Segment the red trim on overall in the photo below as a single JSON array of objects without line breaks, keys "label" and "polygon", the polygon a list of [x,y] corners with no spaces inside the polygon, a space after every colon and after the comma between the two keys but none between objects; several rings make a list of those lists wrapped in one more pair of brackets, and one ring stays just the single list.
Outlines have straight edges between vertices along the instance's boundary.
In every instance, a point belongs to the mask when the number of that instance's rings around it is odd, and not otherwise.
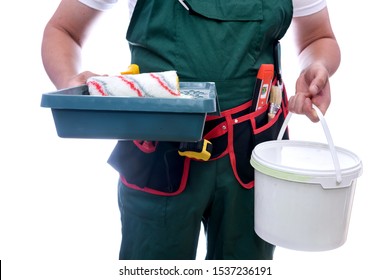
[{"label": "red trim on overall", "polygon": [[266,111],[267,107],[264,107],[264,108],[238,118],[233,119],[231,115],[227,115],[225,116],[227,124],[228,124],[228,142],[227,149],[228,151],[233,172],[237,180],[243,187],[248,189],[253,188],[254,184],[254,180],[248,183],[244,183],[240,178],[237,171],[237,164],[235,152],[234,147],[234,125],[241,123],[245,121],[250,120],[252,124],[252,127],[255,121],[254,117],[263,113]]},{"label": "red trim on overall", "polygon": [[120,177],[121,181],[125,186],[130,188],[133,189],[145,192],[156,195],[163,196],[174,196],[179,194],[185,190],[186,186],[189,172],[190,164],[190,158],[186,158],[184,162],[183,172],[183,176],[182,176],[180,185],[177,191],[170,193],[163,192],[153,189],[146,187],[142,188],[136,185],[128,183],[125,178],[121,175]]},{"label": "red trim on overall", "polygon": [[[282,113],[285,118],[288,113],[288,98],[284,89],[281,109],[277,113],[274,118],[266,124],[256,129],[256,122],[255,118],[267,112],[269,106],[266,106],[254,112],[248,113],[243,113],[245,114],[234,119],[233,116],[249,109],[251,105],[251,100],[234,108],[223,111],[220,116],[207,116],[206,121],[218,120],[222,120],[222,122],[210,130],[204,137],[206,139],[212,141],[213,139],[221,136],[227,134],[227,140],[226,149],[217,157],[210,159],[211,160],[216,160],[228,154],[229,154],[230,163],[235,177],[242,187],[249,189],[254,188],[254,181],[244,183],[239,176],[237,169],[237,162],[234,147],[234,126],[246,121],[250,121],[253,134],[258,134],[274,125]],[[185,158],[184,162],[183,173],[179,187],[175,192],[169,193],[160,191],[146,187],[142,188],[136,185],[127,182],[123,176],[120,176],[122,183],[127,187],[152,194],[162,196],[174,196],[183,192],[186,187],[189,173],[190,163],[193,159]],[[158,142],[150,141],[133,141],[136,146],[145,153],[150,153],[154,152],[157,146]]]},{"label": "red trim on overall", "polygon": [[226,133],[226,129],[227,125],[226,121],[224,121],[216,126],[212,129],[205,135],[204,134],[204,139],[211,139],[222,136],[223,135]]},{"label": "red trim on overall", "polygon": [[220,115],[221,116],[207,116],[206,121],[211,120],[215,120],[220,119],[228,115],[230,115],[235,114],[247,109],[251,106],[252,101],[248,101],[248,102],[242,104],[238,106],[221,112]]},{"label": "red trim on overall", "polygon": [[142,152],[147,153],[151,153],[155,151],[157,147],[158,143],[159,142],[153,141],[135,140],[133,142]]},{"label": "red trim on overall", "polygon": [[256,122],[254,118],[252,118],[250,119],[252,127],[254,134],[258,134],[269,128],[274,125],[276,121],[277,121],[279,117],[282,112],[282,110],[278,110],[277,114],[275,115],[273,119],[269,121],[266,125],[261,126],[260,128],[256,128]]},{"label": "red trim on overall", "polygon": [[254,134],[258,134],[266,130],[275,124],[282,113],[285,118],[288,113],[288,108],[287,106],[288,102],[287,95],[283,87],[283,96],[281,109],[277,113],[273,119],[266,124],[258,128],[256,125],[256,117],[265,113],[268,109],[268,105],[262,108],[253,112],[233,119],[232,116],[251,107],[252,101],[249,101],[236,107],[221,112],[220,116],[207,116],[206,121],[216,120],[224,118],[225,120],[207,133],[204,138],[212,142],[212,139],[223,135],[227,133],[228,140],[227,141],[227,149],[219,156],[210,160],[215,160],[229,154],[230,161],[233,172],[237,180],[243,187],[249,189],[254,187],[254,181],[245,184],[240,178],[237,171],[237,162],[234,147],[234,125],[236,125],[249,120]]},{"label": "red trim on overall", "polygon": [[[283,110],[284,117],[286,117],[287,116],[289,112],[288,107],[288,99],[286,90],[284,84],[283,86],[283,96],[281,109]],[[287,129],[288,131],[288,126]]]}]

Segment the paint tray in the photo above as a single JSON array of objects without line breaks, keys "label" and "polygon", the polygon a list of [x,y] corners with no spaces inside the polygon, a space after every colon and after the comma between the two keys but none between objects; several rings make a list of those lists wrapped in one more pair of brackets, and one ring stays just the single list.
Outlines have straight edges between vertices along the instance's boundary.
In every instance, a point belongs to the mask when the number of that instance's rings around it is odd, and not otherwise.
[{"label": "paint tray", "polygon": [[218,113],[219,111],[216,95],[215,83],[209,82],[180,82],[180,93],[186,95],[191,95],[191,98],[165,98],[143,97],[101,96],[90,96],[86,85],[43,94],[41,100],[41,107],[51,108],[58,136],[64,138],[111,139],[126,140],[177,141],[191,142],[201,140],[203,131],[206,115]]}]

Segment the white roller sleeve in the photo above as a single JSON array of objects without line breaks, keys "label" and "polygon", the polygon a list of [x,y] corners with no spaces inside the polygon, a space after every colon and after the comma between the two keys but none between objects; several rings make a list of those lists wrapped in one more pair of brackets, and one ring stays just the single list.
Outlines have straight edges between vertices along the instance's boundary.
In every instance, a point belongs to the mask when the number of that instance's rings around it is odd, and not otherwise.
[{"label": "white roller sleeve", "polygon": [[180,97],[179,80],[176,71],[166,71],[162,72],[146,73],[139,74],[111,76],[95,76],[88,79],[87,83],[90,95],[111,96],[147,97],[172,98]]}]

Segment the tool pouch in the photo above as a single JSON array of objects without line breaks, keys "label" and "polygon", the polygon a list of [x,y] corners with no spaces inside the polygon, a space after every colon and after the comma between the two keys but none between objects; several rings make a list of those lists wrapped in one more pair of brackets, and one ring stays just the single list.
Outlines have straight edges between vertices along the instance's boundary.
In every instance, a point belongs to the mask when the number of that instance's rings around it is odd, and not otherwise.
[{"label": "tool pouch", "polygon": [[[253,168],[250,164],[250,159],[252,151],[257,144],[267,141],[276,140],[281,127],[288,112],[287,107],[287,102],[286,92],[284,91],[281,107],[273,118],[269,122],[268,118],[269,104],[253,112],[250,111],[251,101],[229,110],[223,111],[219,117],[209,116],[206,121],[204,138],[209,140],[213,145],[213,152],[210,160],[215,160],[229,154],[232,169],[236,178],[243,187],[251,189],[254,185],[254,172]],[[282,139],[288,139],[287,131]]]},{"label": "tool pouch", "polygon": [[158,195],[171,196],[179,194],[184,190],[188,176],[190,160],[189,158],[183,157],[178,154],[179,143],[173,142],[128,141],[118,141],[118,142],[107,162],[120,174],[122,183],[131,188],[142,191]]},{"label": "tool pouch", "polygon": [[[207,116],[204,132],[204,138],[212,142],[213,150],[210,160],[216,160],[226,155],[230,157],[231,166],[236,178],[244,188],[252,188],[254,184],[254,171],[250,163],[250,159],[253,148],[258,144],[262,142],[276,139],[287,114],[287,101],[286,95],[284,91],[281,107],[273,119],[268,122],[268,114],[269,104],[254,112],[250,112],[251,101],[231,109],[221,112],[221,116]],[[118,142],[107,162],[119,173],[123,184],[130,188],[158,195],[167,196],[178,195],[185,189],[188,177],[191,159],[178,155],[179,142],[122,141]],[[287,139],[287,131],[283,138]]]}]

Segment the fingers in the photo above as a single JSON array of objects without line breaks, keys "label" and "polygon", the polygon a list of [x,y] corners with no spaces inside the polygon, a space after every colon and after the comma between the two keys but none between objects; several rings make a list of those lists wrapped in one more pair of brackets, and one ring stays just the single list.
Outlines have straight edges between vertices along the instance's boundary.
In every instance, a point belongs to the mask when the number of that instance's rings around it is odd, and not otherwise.
[{"label": "fingers", "polygon": [[320,120],[319,119],[316,112],[313,108],[312,101],[309,97],[307,97],[303,94],[296,94],[289,99],[289,111],[290,111],[297,114],[303,114],[307,116],[312,122],[317,122]]},{"label": "fingers", "polygon": [[301,74],[297,81],[296,86],[296,94],[290,98],[289,103],[289,110],[294,113],[306,115],[310,120],[314,122],[320,121],[316,112],[313,108],[313,103],[317,106],[324,115],[330,104],[330,95],[329,76],[328,72],[325,68],[320,65],[314,65],[301,73]]},{"label": "fingers", "polygon": [[320,93],[326,86],[329,80],[328,73],[323,71],[318,71],[311,82],[310,81],[309,92],[312,96],[314,96]]},{"label": "fingers", "polygon": [[103,76],[89,71],[85,71],[71,78],[68,83],[69,87],[73,87],[82,85],[86,84],[87,79],[94,76]]}]

